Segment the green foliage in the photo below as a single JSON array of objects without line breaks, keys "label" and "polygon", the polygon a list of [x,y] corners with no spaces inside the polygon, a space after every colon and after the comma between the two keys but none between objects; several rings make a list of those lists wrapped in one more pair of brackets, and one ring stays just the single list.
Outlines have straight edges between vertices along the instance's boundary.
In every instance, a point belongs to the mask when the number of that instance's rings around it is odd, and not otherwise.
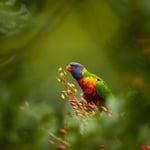
[{"label": "green foliage", "polygon": [[[83,1],[67,0],[42,0],[34,0],[30,1],[24,0],[1,0],[0,3],[0,98],[0,141],[1,149],[6,150],[21,150],[30,149],[35,150],[62,149],[91,149],[100,150],[105,149],[114,150],[118,149],[122,150],[127,149],[131,150],[138,149],[145,150],[149,149],[150,141],[150,121],[149,117],[150,109],[150,80],[149,76],[150,56],[150,2],[146,0],[127,1],[121,0],[117,2],[113,0],[104,1],[81,0]],[[116,100],[110,100],[107,105],[111,106],[112,116],[108,117],[104,112],[99,114],[96,109],[94,114],[78,116],[74,111],[79,109],[73,108],[68,101],[63,102],[61,95],[62,88],[56,80],[57,76],[57,70],[59,66],[65,67],[70,61],[75,61],[80,62],[89,68],[90,71],[98,75],[107,82],[116,98]],[[77,90],[76,97],[80,98],[81,91],[75,83]],[[68,76],[66,76],[67,81],[75,82]],[[64,147],[64,140],[69,146]],[[80,103],[74,102],[78,105]]]},{"label": "green foliage", "polygon": [[0,33],[1,37],[4,36],[11,36],[20,32],[25,28],[25,26],[29,20],[30,16],[30,14],[25,5],[21,4],[17,7],[15,6],[14,1],[8,1],[4,2],[0,2],[0,19],[1,17],[0,24]]}]

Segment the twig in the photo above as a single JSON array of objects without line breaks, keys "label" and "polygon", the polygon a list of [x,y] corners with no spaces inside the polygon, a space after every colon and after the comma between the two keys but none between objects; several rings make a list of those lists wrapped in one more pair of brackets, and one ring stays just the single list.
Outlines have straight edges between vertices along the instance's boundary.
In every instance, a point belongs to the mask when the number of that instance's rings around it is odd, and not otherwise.
[{"label": "twig", "polygon": [[56,136],[52,133],[50,131],[49,135],[58,141],[65,145],[69,147],[71,147],[71,145],[67,142],[60,138]]}]

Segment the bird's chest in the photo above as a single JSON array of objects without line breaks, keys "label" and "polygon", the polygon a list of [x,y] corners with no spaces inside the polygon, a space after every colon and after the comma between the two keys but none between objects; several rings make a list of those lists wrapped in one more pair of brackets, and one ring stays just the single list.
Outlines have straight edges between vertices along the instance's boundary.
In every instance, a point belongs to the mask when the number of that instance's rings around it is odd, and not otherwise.
[{"label": "bird's chest", "polygon": [[87,77],[85,78],[81,78],[83,79],[78,80],[78,82],[84,93],[89,93],[89,94],[95,91],[95,87],[96,79],[95,79],[91,77]]},{"label": "bird's chest", "polygon": [[99,96],[98,95],[95,89],[95,85],[97,80],[96,79],[91,77],[86,77],[88,78],[85,78],[78,80],[78,82],[83,92],[84,96],[85,99],[89,101],[93,101],[97,99],[98,99]]}]

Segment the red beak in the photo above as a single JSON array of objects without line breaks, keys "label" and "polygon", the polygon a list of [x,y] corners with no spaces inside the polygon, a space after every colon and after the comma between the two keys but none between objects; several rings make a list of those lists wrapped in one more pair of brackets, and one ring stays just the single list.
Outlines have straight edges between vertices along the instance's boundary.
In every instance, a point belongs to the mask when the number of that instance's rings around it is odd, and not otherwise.
[{"label": "red beak", "polygon": [[69,64],[66,68],[67,71],[70,72],[72,71],[71,66]]}]

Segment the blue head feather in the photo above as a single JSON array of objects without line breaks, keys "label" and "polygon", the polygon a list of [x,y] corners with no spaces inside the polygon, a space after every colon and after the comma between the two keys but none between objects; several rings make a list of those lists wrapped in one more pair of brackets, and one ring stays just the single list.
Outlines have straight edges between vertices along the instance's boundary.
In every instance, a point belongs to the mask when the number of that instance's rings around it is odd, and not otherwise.
[{"label": "blue head feather", "polygon": [[82,69],[85,67],[79,63],[75,62],[71,62],[69,65],[71,66],[71,73],[73,77],[77,80],[81,78],[82,78]]}]

